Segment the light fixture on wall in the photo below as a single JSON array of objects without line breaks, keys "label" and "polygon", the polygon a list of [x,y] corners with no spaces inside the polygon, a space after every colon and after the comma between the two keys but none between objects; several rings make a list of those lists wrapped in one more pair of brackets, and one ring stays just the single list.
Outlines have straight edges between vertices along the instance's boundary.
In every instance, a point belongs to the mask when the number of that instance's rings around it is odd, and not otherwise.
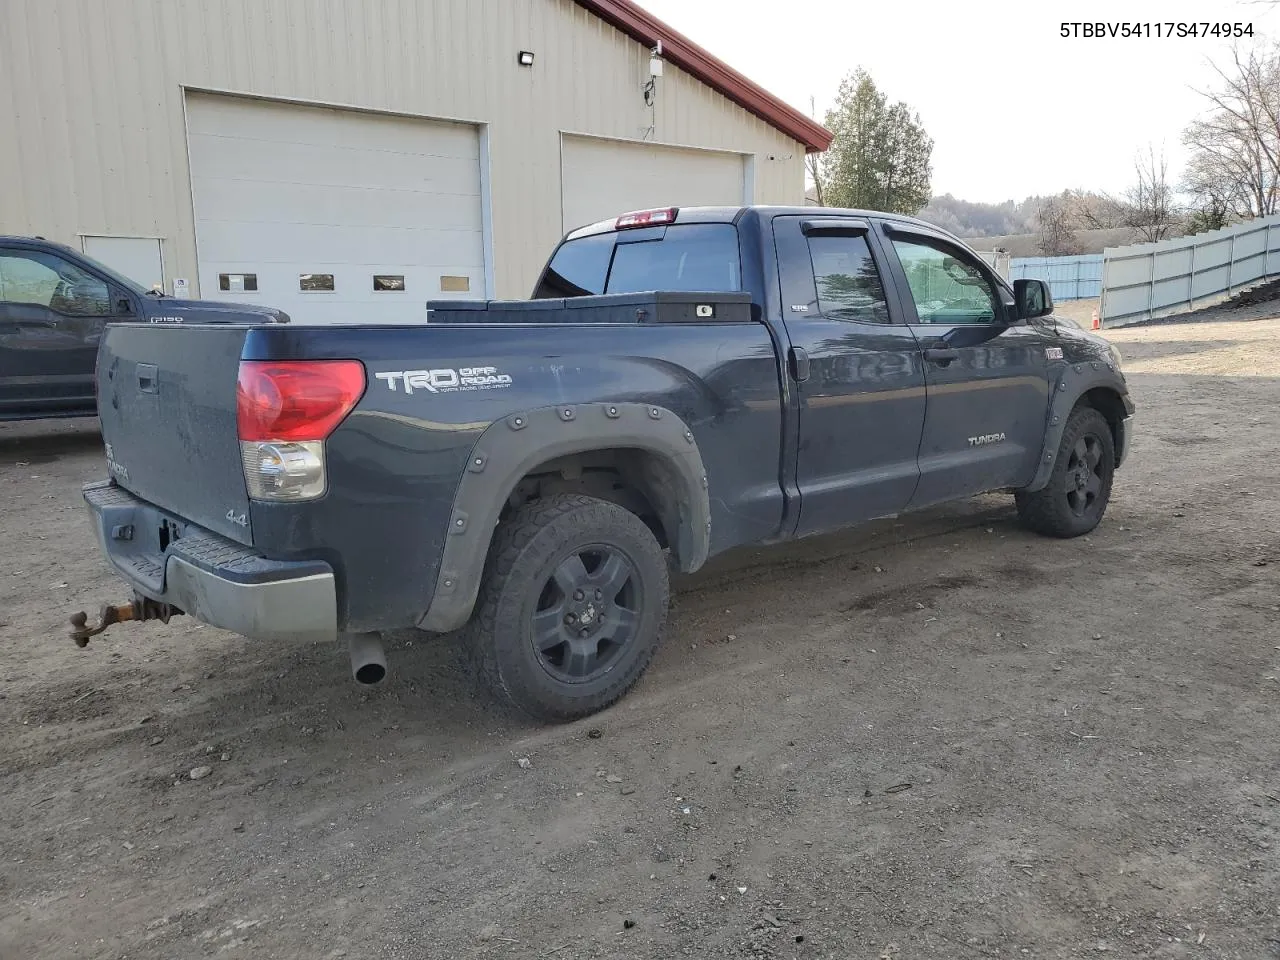
[{"label": "light fixture on wall", "polygon": [[662,45],[660,41],[650,51],[649,70],[649,77],[642,87],[642,93],[645,105],[650,109],[650,124],[642,133],[641,139],[647,140],[656,133],[656,115],[657,81],[663,74]]},{"label": "light fixture on wall", "polygon": [[522,50],[518,54],[518,64],[525,67],[531,67],[534,63],[535,56],[532,51]]}]

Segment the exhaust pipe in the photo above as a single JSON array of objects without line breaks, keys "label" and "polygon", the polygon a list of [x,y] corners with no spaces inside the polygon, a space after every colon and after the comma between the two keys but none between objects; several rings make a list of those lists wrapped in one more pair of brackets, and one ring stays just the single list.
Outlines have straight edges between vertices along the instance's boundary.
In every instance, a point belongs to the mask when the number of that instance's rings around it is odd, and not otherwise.
[{"label": "exhaust pipe", "polygon": [[386,658],[380,635],[376,633],[350,634],[348,643],[353,678],[362,685],[376,685],[384,679],[387,673]]}]

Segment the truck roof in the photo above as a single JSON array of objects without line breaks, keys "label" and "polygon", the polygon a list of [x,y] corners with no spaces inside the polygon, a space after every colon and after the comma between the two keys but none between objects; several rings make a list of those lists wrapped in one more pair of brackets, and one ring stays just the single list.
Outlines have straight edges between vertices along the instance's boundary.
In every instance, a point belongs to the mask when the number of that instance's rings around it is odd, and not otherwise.
[{"label": "truck roof", "polygon": [[[924,227],[952,238],[961,243],[965,242],[939,226],[917,218],[901,214],[860,209],[808,206],[743,205],[739,206],[699,206],[679,207],[675,222],[679,224],[698,223],[735,223],[744,215],[749,213],[767,219],[777,216],[824,216],[863,217],[894,221]],[[614,231],[617,218],[613,217],[569,231],[564,240]]]},{"label": "truck roof", "polygon": [[65,244],[38,236],[30,235],[0,235],[0,244],[28,246],[35,245],[48,245],[70,250],[78,254],[79,252]]}]

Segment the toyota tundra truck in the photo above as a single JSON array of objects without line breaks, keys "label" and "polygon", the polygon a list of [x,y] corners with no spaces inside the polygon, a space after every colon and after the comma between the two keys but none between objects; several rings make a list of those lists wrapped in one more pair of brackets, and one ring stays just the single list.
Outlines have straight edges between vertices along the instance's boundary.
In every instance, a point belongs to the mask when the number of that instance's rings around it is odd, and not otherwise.
[{"label": "toyota tundra truck", "polygon": [[134,600],[73,621],[81,644],[114,621],[187,615],[261,641],[345,639],[357,681],[377,682],[387,670],[378,634],[404,628],[463,635],[480,671],[502,698],[543,720],[565,721],[601,710],[629,691],[654,656],[668,607],[670,569],[690,573],[729,548],[807,537],[989,491],[1010,491],[1025,525],[1050,537],[1080,537],[1100,523],[1127,447],[1133,406],[1117,352],[1102,338],[1054,319],[1049,287],[1037,279],[1006,283],[958,239],[915,218],[852,210],[748,207],[663,209],[632,213],[573,231],[557,246],[529,301],[434,302],[420,326],[329,326],[112,323],[102,341],[96,377],[109,476],[83,491],[101,550],[132,591]]}]

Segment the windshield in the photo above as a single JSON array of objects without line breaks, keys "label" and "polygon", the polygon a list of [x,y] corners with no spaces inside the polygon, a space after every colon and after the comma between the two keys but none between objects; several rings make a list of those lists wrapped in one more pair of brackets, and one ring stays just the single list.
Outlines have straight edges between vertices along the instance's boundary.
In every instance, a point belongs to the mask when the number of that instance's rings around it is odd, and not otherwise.
[{"label": "windshield", "polygon": [[732,292],[741,290],[741,265],[736,227],[729,224],[689,224],[631,230],[588,236],[565,242],[557,250],[534,294],[535,299],[656,291]]},{"label": "windshield", "polygon": [[69,253],[74,257],[90,265],[93,269],[113,283],[124,288],[137,295],[144,295],[150,291],[137,282],[122,275],[106,265],[83,253],[65,245],[56,243],[51,246],[60,248]]}]

